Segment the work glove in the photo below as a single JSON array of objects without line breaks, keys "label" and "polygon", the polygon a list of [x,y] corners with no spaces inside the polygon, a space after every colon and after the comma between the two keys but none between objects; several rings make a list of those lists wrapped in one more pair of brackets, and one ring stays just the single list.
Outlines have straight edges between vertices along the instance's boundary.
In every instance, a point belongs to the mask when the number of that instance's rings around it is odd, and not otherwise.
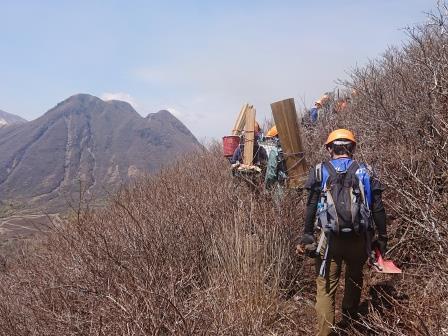
[{"label": "work glove", "polygon": [[313,235],[314,234],[306,233],[301,237],[300,244],[305,245],[305,246],[308,245],[315,243],[315,239]]},{"label": "work glove", "polygon": [[315,257],[317,247],[315,239],[313,235],[309,233],[305,233],[302,237],[297,248],[297,253],[304,253],[306,256],[311,257]]},{"label": "work glove", "polygon": [[372,243],[372,250],[374,250],[377,248],[380,252],[382,256],[384,256],[387,250],[387,243],[388,239],[387,236],[383,235],[379,235],[377,239],[375,239]]}]

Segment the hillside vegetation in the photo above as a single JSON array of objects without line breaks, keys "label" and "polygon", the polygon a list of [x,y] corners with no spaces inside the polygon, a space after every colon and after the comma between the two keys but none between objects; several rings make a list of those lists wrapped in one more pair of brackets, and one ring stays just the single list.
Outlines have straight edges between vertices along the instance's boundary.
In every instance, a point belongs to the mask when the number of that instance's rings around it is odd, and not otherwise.
[{"label": "hillside vegetation", "polygon": [[[279,205],[269,194],[248,192],[244,184],[235,183],[217,145],[207,151],[200,151],[156,176],[144,178],[120,191],[104,210],[91,211],[83,202],[66,225],[54,227],[54,232],[35,244],[22,247],[15,258],[5,261],[0,276],[0,334],[7,335],[306,335],[314,333],[314,277],[313,262],[294,253],[297,239],[302,232],[305,194],[291,191]],[[384,196],[389,216],[390,258],[395,259],[405,273],[401,276],[379,275],[366,269],[362,320],[350,330],[350,335],[442,335],[448,333],[448,273],[448,96],[447,9],[443,4],[427,25],[409,29],[409,41],[404,47],[390,49],[381,58],[353,71],[346,88],[356,90],[352,105],[342,114],[328,115],[314,127],[304,130],[307,158],[311,165],[326,157],[322,145],[328,132],[337,126],[354,130],[359,140],[357,158],[372,165],[387,188]]]}]

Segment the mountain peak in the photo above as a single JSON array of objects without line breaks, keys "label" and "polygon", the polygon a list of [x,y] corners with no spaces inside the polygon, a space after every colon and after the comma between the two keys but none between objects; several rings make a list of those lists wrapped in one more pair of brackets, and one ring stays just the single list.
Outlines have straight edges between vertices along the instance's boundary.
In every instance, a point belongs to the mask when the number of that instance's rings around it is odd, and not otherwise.
[{"label": "mountain peak", "polygon": [[105,101],[95,96],[88,94],[80,93],[71,96],[57,104],[54,108],[50,109],[43,117],[50,118],[73,115],[100,115],[104,113],[113,116],[121,117],[135,115],[139,115],[129,103],[122,101],[115,100]]},{"label": "mountain peak", "polygon": [[85,93],[77,93],[67,98],[66,100],[76,100],[80,101],[93,100],[99,100],[101,99],[93,95]]},{"label": "mountain peak", "polygon": [[152,173],[172,162],[175,157],[202,148],[197,140],[183,124],[168,111],[161,111],[144,118],[135,111],[130,104],[118,100],[104,101],[89,94],[78,94],[65,99],[38,119],[14,127],[13,132],[8,131],[8,127],[0,130],[0,193],[4,199],[11,199],[39,205],[46,203],[56,207],[62,207],[65,200],[79,192],[79,181],[83,182],[83,187],[90,195],[104,195],[104,191],[117,186],[135,176],[146,173]]},{"label": "mountain peak", "polygon": [[164,109],[154,113],[150,113],[145,117],[150,120],[156,118],[160,118],[168,120],[178,120],[172,113],[167,110]]},{"label": "mountain peak", "polygon": [[190,131],[180,120],[169,111],[164,109],[159,111],[155,113],[151,113],[147,115],[146,119],[150,121],[156,122],[160,122],[166,124],[170,124],[175,130],[179,131],[185,135],[190,136],[194,138],[193,134]]},{"label": "mountain peak", "polygon": [[135,111],[135,110],[131,104],[125,101],[119,100],[115,100],[109,100],[103,101],[107,104],[112,105],[118,108],[122,108],[130,110]]},{"label": "mountain peak", "polygon": [[87,106],[92,104],[104,102],[101,99],[95,96],[88,94],[83,93],[79,93],[71,96],[62,101],[55,106],[68,105]]},{"label": "mountain peak", "polygon": [[0,110],[0,127],[3,127],[9,125],[15,124],[19,124],[27,122],[28,121],[19,116]]}]

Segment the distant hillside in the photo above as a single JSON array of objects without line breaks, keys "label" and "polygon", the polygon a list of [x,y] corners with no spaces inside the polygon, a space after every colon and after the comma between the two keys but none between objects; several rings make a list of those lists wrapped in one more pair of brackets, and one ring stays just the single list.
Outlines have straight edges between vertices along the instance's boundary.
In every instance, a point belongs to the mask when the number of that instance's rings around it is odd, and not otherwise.
[{"label": "distant hillside", "polygon": [[15,124],[19,124],[27,122],[27,121],[19,116],[0,110],[0,127],[3,127],[9,125]]},{"label": "distant hillside", "polygon": [[142,118],[127,102],[117,101],[104,101],[88,94],[77,94],[63,101],[36,120],[0,129],[0,194],[3,200],[30,201],[32,205],[40,205],[49,204],[57,207],[65,205],[67,197],[71,194],[79,192],[80,185],[90,195],[100,195],[132,177],[147,172],[154,172],[184,153],[196,150],[201,147],[197,140],[183,124],[167,111],[161,111]]}]

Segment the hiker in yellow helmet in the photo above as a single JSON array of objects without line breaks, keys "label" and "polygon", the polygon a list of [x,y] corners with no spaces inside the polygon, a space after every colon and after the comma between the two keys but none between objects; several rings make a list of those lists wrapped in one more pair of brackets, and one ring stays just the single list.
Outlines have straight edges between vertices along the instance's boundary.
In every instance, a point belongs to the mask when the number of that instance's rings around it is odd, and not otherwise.
[{"label": "hiker in yellow helmet", "polygon": [[[305,187],[309,192],[305,217],[305,229],[298,250],[306,250],[307,254],[316,258],[317,279],[316,310],[318,321],[318,335],[332,335],[334,331],[335,319],[335,297],[343,262],[346,266],[344,296],[342,302],[343,319],[340,324],[340,328],[357,318],[363,280],[363,267],[370,254],[372,246],[384,255],[387,243],[386,224],[386,215],[381,196],[383,188],[368,165],[352,160],[356,147],[356,140],[354,134],[348,129],[337,129],[329,134],[325,146],[330,156],[330,160],[322,162],[312,169]],[[314,229],[320,230],[320,238],[317,244],[314,236]],[[375,228],[378,233],[378,238],[371,244]],[[317,217],[318,228],[313,227]]]}]

